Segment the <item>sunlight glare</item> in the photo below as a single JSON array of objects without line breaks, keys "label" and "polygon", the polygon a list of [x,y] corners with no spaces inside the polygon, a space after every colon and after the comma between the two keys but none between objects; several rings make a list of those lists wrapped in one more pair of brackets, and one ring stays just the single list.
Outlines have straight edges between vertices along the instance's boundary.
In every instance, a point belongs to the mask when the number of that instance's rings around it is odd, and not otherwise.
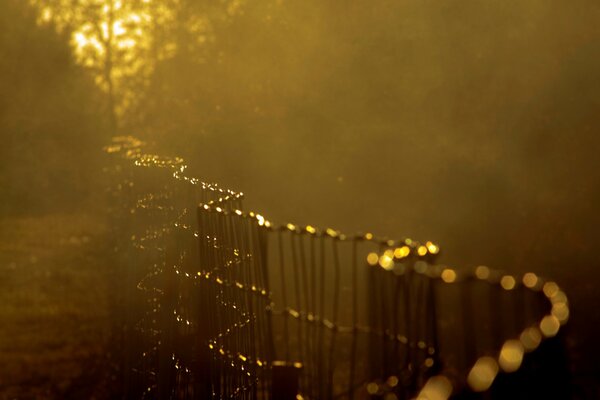
[{"label": "sunlight glare", "polygon": [[73,36],[73,40],[74,40],[76,45],[78,48],[82,48],[86,46],[89,42],[89,41],[86,37],[82,32],[76,32]]},{"label": "sunlight glare", "polygon": [[46,8],[43,9],[40,15],[40,21],[44,23],[46,23],[50,22],[53,16],[51,9],[46,7]]},{"label": "sunlight glare", "polygon": [[498,372],[499,367],[495,359],[488,356],[480,357],[471,370],[468,375],[467,381],[472,390],[476,392],[481,392],[487,390],[493,382]]}]

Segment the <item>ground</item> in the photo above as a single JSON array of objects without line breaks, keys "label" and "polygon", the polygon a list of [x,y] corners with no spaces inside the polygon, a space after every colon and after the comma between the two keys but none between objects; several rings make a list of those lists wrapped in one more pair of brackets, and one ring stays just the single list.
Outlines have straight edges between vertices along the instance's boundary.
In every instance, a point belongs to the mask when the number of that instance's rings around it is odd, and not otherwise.
[{"label": "ground", "polygon": [[101,239],[107,231],[100,219],[82,215],[61,215],[5,219],[0,222],[0,334],[0,399],[35,399],[102,398],[106,396],[110,371],[107,352],[110,330],[108,284],[111,270],[102,254],[106,252]]},{"label": "ground", "polygon": [[[0,399],[106,399],[117,390],[110,356],[111,309],[111,295],[115,272],[111,262],[108,228],[102,218],[79,214],[54,214],[45,216],[0,219]],[[575,367],[574,383],[579,387],[576,398],[596,398],[597,384],[593,376],[579,373]],[[576,329],[569,323],[567,330],[585,332],[584,328]],[[581,352],[571,351],[571,357],[581,357]],[[593,343],[589,339],[580,342]]]}]

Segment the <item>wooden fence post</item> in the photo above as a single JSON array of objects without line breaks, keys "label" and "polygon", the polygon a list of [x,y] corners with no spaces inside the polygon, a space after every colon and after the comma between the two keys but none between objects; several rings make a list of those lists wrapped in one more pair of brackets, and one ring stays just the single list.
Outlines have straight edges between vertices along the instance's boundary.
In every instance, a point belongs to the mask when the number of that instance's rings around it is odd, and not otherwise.
[{"label": "wooden fence post", "polygon": [[272,377],[271,400],[296,400],[299,389],[299,379],[302,368],[302,364],[298,362],[293,363],[282,361],[274,361],[272,365]]}]

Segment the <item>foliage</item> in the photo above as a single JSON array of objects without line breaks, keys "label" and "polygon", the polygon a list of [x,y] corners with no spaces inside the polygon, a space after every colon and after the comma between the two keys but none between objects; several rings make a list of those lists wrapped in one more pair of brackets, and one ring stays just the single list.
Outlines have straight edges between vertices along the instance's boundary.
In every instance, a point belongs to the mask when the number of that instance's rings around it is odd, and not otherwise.
[{"label": "foliage", "polygon": [[106,137],[106,124],[97,113],[99,102],[94,84],[84,71],[75,64],[65,35],[56,33],[51,27],[37,27],[36,14],[19,0],[0,1],[0,94],[0,134],[3,142],[0,148],[0,186],[3,192],[3,200],[0,206],[1,213],[40,211],[50,208],[73,206],[90,194],[92,171],[99,169],[97,151]]}]

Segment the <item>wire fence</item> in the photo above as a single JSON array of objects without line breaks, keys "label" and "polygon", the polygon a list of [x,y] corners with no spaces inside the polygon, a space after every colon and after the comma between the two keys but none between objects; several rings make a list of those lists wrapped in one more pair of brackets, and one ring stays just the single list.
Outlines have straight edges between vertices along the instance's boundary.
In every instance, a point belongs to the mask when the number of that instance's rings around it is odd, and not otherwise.
[{"label": "wire fence", "polygon": [[[112,177],[113,234],[120,276],[114,299],[119,311],[115,316],[116,347],[121,350],[115,361],[120,379],[117,385],[122,398],[183,399],[307,399],[382,398],[387,400],[415,398],[446,399],[451,396],[504,395],[506,391],[541,395],[547,386],[541,377],[564,374],[558,361],[546,367],[524,363],[524,355],[540,347],[542,339],[554,337],[570,315],[566,296],[554,282],[546,281],[531,272],[517,278],[483,266],[468,272],[436,264],[439,246],[431,242],[419,243],[407,238],[395,241],[377,238],[369,233],[351,236],[335,230],[289,224],[277,226],[262,215],[243,210],[243,194],[189,177],[182,159],[146,154],[146,145],[133,137],[118,137],[106,149],[112,158],[107,169]],[[543,353],[559,361],[560,346]],[[502,384],[508,374],[528,380]]]}]

